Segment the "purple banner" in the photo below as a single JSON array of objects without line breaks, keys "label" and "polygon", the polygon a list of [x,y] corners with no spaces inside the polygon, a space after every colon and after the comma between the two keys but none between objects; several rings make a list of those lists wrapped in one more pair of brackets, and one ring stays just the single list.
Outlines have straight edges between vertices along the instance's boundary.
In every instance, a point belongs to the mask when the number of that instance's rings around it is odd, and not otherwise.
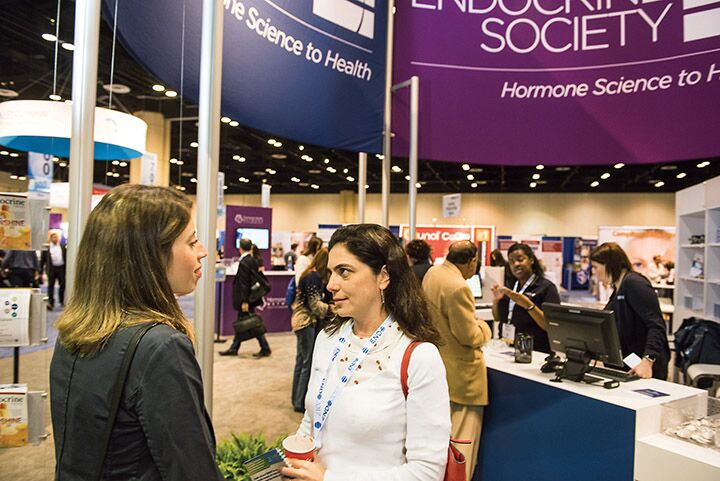
[{"label": "purple banner", "polygon": [[[429,159],[506,165],[563,164],[651,163],[717,156],[720,152],[717,133],[720,129],[720,0],[398,0],[395,18],[394,84],[416,75],[420,76],[420,157]],[[392,153],[407,155],[408,123],[407,92],[399,91],[393,98],[393,129],[396,134]]]}]

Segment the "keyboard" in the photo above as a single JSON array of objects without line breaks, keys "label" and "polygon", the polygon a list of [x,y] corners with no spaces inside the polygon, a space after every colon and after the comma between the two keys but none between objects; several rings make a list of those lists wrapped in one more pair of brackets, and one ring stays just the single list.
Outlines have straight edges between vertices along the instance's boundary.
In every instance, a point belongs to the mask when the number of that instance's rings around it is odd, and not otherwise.
[{"label": "keyboard", "polygon": [[615,369],[608,368],[604,367],[595,367],[587,373],[596,375],[621,382],[626,382],[633,381],[639,379],[637,375],[627,372]]}]

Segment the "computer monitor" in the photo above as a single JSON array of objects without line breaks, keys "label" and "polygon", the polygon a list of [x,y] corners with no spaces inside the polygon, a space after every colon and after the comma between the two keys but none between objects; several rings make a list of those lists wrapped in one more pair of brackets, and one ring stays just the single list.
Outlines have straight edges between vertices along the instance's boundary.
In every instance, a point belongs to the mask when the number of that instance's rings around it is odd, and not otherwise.
[{"label": "computer monitor", "polygon": [[567,360],[562,370],[558,375],[558,379],[565,378],[576,381],[582,381],[585,375],[590,369],[589,363],[593,360],[599,360],[608,365],[616,367],[622,367],[623,359],[613,311],[595,309],[550,303],[543,303],[542,308],[544,313],[551,350],[565,353]]},{"label": "computer monitor", "polygon": [[477,300],[482,298],[483,296],[482,282],[481,278],[479,274],[476,274],[466,280],[467,284],[470,288],[472,292],[475,299]]},{"label": "computer monitor", "polygon": [[269,229],[253,228],[237,228],[236,233],[236,248],[239,248],[239,241],[243,238],[248,238],[260,249],[268,249],[269,245]]}]

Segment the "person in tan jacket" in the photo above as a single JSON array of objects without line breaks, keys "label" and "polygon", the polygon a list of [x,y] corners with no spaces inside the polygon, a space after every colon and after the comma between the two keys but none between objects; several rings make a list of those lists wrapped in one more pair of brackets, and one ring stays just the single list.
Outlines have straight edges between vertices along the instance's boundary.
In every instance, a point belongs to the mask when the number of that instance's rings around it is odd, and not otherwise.
[{"label": "person in tan jacket", "polygon": [[491,330],[485,321],[476,319],[474,297],[466,281],[477,272],[477,249],[470,241],[459,241],[451,244],[445,263],[430,268],[424,278],[422,285],[429,302],[429,309],[432,322],[441,335],[443,344],[438,347],[446,368],[451,406],[451,438],[468,440],[472,443],[457,446],[466,456],[467,479],[471,480],[476,466],[482,425],[483,409],[488,403],[488,397],[486,365],[481,348],[491,337]]}]

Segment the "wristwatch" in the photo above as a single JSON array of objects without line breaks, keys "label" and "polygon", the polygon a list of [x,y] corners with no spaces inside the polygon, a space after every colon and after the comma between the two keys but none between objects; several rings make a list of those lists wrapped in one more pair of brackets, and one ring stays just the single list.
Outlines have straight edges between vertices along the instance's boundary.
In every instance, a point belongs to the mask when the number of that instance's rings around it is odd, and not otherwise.
[{"label": "wristwatch", "polygon": [[649,354],[647,354],[643,356],[643,359],[645,359],[652,363],[656,362],[657,356]]}]

